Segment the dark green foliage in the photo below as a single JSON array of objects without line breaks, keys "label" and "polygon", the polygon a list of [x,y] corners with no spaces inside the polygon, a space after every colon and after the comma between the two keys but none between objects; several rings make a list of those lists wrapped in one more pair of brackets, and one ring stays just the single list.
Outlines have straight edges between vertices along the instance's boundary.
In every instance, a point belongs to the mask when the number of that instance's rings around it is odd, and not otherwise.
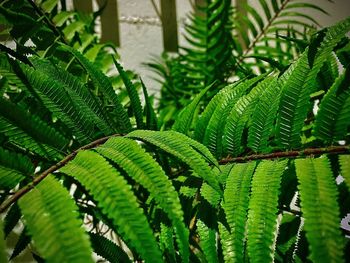
[{"label": "dark green foliage", "polygon": [[[17,46],[13,49],[0,45],[0,211],[4,213],[0,229],[0,262],[25,250],[38,262],[93,262],[93,252],[111,262],[343,262],[347,256],[344,236],[348,234],[340,223],[348,213],[350,169],[349,164],[349,40],[346,35],[350,28],[349,18],[310,36],[303,29],[318,21],[303,11],[308,9],[325,12],[314,4],[303,1],[258,0],[262,12],[248,5],[233,9],[229,0],[197,1],[190,24],[186,25],[188,46],[181,48],[180,55],[167,58],[163,67],[156,63],[151,64],[166,77],[159,103],[153,101],[142,81],[138,83],[133,73],[123,69],[113,46],[100,44],[92,31],[98,14],[81,14],[65,10],[65,1],[51,0],[35,1],[17,0],[0,3],[0,21],[6,25]],[[18,229],[22,232],[15,248],[7,253],[3,240]],[[145,99],[144,108],[138,93],[139,86],[143,89]],[[345,183],[336,184],[336,177],[345,179]],[[117,75],[109,71],[115,67],[119,70]],[[26,45],[29,39],[34,47]],[[344,68],[338,68],[338,60]]]},{"label": "dark green foliage", "polygon": [[311,252],[309,256],[309,260],[320,262],[343,262],[343,249],[345,241],[341,235],[339,229],[339,206],[337,202],[337,198],[338,194],[334,178],[333,179],[330,163],[327,157],[324,156],[316,159],[311,158],[303,159],[299,159],[295,161],[296,171],[298,176],[301,206],[305,220],[305,230]]},{"label": "dark green foliage", "polygon": [[78,216],[76,207],[68,192],[51,175],[44,180],[39,186],[32,190],[23,198],[19,201],[19,205],[23,214],[25,222],[28,224],[28,232],[32,237],[35,244],[40,253],[46,258],[48,262],[60,262],[64,261],[75,262],[92,262],[92,253],[87,235],[82,228],[82,222],[76,217]]},{"label": "dark green foliage", "polygon": [[130,260],[127,254],[118,246],[116,244],[105,237],[98,234],[92,233],[89,234],[92,247],[96,253],[97,254],[112,263],[125,263],[130,262]]}]

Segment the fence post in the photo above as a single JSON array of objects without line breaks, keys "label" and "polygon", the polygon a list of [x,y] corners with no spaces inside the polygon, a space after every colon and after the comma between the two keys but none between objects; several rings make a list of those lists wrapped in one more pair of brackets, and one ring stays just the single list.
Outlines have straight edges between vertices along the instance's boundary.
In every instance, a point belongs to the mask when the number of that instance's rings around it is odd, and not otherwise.
[{"label": "fence post", "polygon": [[115,45],[119,47],[120,45],[119,23],[119,18],[117,0],[97,0],[98,3],[101,8],[104,4],[106,5],[102,13],[101,18],[101,42],[111,42],[115,44]]},{"label": "fence post", "polygon": [[162,22],[163,40],[164,49],[165,51],[176,52],[178,51],[178,38],[177,23],[176,4],[176,0],[161,0],[161,18]]},{"label": "fence post", "polygon": [[74,8],[79,11],[87,13],[91,13],[93,10],[92,4],[92,0],[73,0]]}]

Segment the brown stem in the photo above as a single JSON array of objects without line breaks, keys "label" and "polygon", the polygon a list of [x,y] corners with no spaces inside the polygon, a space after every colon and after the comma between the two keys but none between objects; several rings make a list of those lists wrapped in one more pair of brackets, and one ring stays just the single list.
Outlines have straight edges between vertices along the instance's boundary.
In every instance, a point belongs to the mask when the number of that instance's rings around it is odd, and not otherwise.
[{"label": "brown stem", "polygon": [[271,159],[282,158],[294,158],[313,155],[330,154],[336,154],[349,153],[350,151],[350,145],[346,145],[344,146],[334,146],[322,148],[309,148],[302,150],[283,151],[265,154],[255,154],[246,156],[238,157],[230,157],[220,160],[219,163],[222,164],[232,163],[239,162],[245,162],[255,160]]},{"label": "brown stem", "polygon": [[63,159],[40,174],[39,176],[35,177],[31,183],[27,185],[20,189],[15,193],[8,199],[3,202],[0,206],[0,213],[4,212],[5,210],[15,202],[32,189],[50,174],[56,171],[64,166],[71,160],[76,156],[79,151],[90,149],[95,147],[106,142],[109,138],[117,136],[122,136],[122,134],[114,134],[109,136],[98,139],[74,151]]},{"label": "brown stem", "polygon": [[244,57],[248,54],[260,39],[266,34],[268,29],[277,18],[284,9],[290,0],[286,0],[281,6],[280,8],[268,22],[266,26],[263,29],[254,39],[243,53],[242,56],[240,56],[237,62],[239,64],[243,61]]}]

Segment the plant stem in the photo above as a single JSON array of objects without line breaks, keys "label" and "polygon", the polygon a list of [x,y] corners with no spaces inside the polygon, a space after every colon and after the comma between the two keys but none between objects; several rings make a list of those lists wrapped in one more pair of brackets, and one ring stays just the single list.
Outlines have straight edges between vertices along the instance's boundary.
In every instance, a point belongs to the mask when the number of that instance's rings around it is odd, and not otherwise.
[{"label": "plant stem", "polygon": [[109,138],[117,136],[122,136],[122,134],[112,134],[114,135],[107,136],[96,140],[74,151],[63,159],[40,174],[39,176],[35,177],[31,183],[27,185],[20,189],[16,192],[8,199],[3,202],[0,206],[0,213],[4,212],[8,208],[15,202],[32,189],[49,175],[49,174],[54,172],[63,167],[77,155],[79,151],[90,149],[95,147],[106,142]]},{"label": "plant stem", "polygon": [[290,1],[291,0],[288,0],[284,1],[280,8],[277,10],[273,17],[269,20],[267,24],[263,29],[254,39],[244,51],[242,55],[243,56],[240,56],[237,62],[239,64],[242,62],[245,57],[255,46],[260,39],[265,35],[266,35],[267,31],[274,21],[278,18],[280,14],[284,9]]},{"label": "plant stem", "polygon": [[219,163],[222,164],[241,162],[245,162],[255,160],[271,159],[284,158],[294,158],[308,156],[312,155],[331,154],[340,154],[349,153],[350,151],[350,145],[346,145],[344,146],[333,146],[321,148],[307,148],[303,150],[299,150],[285,151],[271,153],[265,154],[255,154],[246,156],[236,157],[230,157],[220,160]]}]

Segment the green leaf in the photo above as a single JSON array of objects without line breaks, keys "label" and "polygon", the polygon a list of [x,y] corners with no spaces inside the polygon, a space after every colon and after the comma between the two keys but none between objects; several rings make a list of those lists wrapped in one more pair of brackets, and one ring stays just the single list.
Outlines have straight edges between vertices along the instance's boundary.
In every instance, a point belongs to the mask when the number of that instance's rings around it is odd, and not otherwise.
[{"label": "green leaf", "polygon": [[77,179],[89,192],[97,204],[97,206],[113,223],[121,237],[131,244],[146,262],[161,262],[161,253],[154,237],[152,231],[142,210],[139,206],[136,198],[126,181],[103,157],[96,153],[91,151],[83,151],[78,153],[74,160],[70,162],[64,167],[60,171]]},{"label": "green leaf", "polygon": [[95,86],[104,96],[111,104],[113,110],[112,112],[116,117],[116,122],[118,123],[118,127],[114,127],[122,132],[127,132],[131,130],[131,124],[126,112],[119,100],[117,95],[112,86],[108,77],[101,72],[97,67],[81,54],[73,49],[66,46],[64,47],[76,57],[90,76]]},{"label": "green leaf", "polygon": [[[56,66],[49,61],[42,59],[35,58],[31,60],[37,70],[40,70],[57,83],[61,85],[72,99],[72,101],[78,109],[85,121],[94,123],[105,135],[109,135],[114,133],[116,131],[112,128],[113,124],[113,121],[103,107],[96,96],[92,94],[91,90],[85,85],[81,82],[79,78],[75,77],[71,74],[65,70],[61,68]],[[95,125],[88,124],[90,125],[90,127]]]},{"label": "green leaf", "polygon": [[158,130],[158,122],[157,117],[151,102],[150,98],[148,94],[147,89],[142,79],[140,79],[143,91],[145,102],[146,123],[146,128],[152,130]]},{"label": "green leaf", "polygon": [[272,133],[274,122],[276,117],[279,104],[280,93],[281,89],[275,77],[268,86],[264,89],[257,102],[254,110],[252,114],[251,119],[252,124],[249,129],[248,138],[248,146],[252,149],[257,152],[266,152],[268,149],[268,141]]},{"label": "green leaf", "polygon": [[307,49],[296,62],[292,64],[289,68],[279,79],[279,84],[282,88],[282,91],[279,110],[279,114],[277,126],[277,137],[280,143],[286,147],[291,148],[299,147],[301,140],[301,129],[302,129],[309,105],[309,101],[310,95],[313,91],[313,87],[309,87],[304,85],[306,79],[310,70],[307,57],[308,49]]},{"label": "green leaf", "polygon": [[4,134],[8,139],[12,143],[37,154],[45,158],[53,158],[57,159],[61,158],[61,150],[65,148],[69,143],[68,139],[63,136],[53,128],[51,127],[37,116],[29,114],[28,112],[16,105],[6,99],[0,98],[0,133]]},{"label": "green leaf", "polygon": [[[188,165],[201,177],[212,187],[221,194],[222,192],[217,177],[213,174],[208,165],[207,160],[216,159],[212,157],[209,159],[202,155],[197,151],[198,147],[194,148],[193,149],[192,145],[196,145],[200,146],[200,144],[188,138],[187,142],[182,139],[187,137],[182,134],[172,131],[159,132],[153,131],[148,131],[140,130],[136,131],[133,131],[126,136],[129,137],[142,140],[152,144],[173,155]],[[205,149],[205,147],[201,145],[201,149]],[[189,142],[193,141],[191,146]]]},{"label": "green leaf", "polygon": [[203,183],[200,189],[200,193],[202,197],[208,201],[213,207],[217,207],[220,202],[221,198],[220,194],[209,185],[207,183]]},{"label": "green leaf", "polygon": [[213,83],[204,89],[194,98],[190,104],[189,104],[181,111],[176,119],[174,124],[172,128],[173,130],[183,134],[187,135],[191,127],[192,122],[196,111],[202,98],[207,92],[215,83]]},{"label": "green leaf", "polygon": [[20,154],[13,152],[7,150],[0,147],[0,189],[10,189],[15,186],[25,178],[34,175],[34,167],[29,158]]},{"label": "green leaf", "polygon": [[125,138],[118,137],[110,139],[104,144],[96,149],[96,151],[117,164],[132,178],[138,183],[145,187],[149,191],[152,198],[154,198],[161,208],[167,213],[175,228],[178,243],[182,257],[183,262],[188,262],[189,254],[188,248],[189,246],[189,234],[183,222],[183,214],[177,193],[165,173],[152,157],[137,143],[133,140]]},{"label": "green leaf", "polygon": [[23,214],[29,234],[32,236],[35,246],[44,258],[49,262],[92,262],[92,253],[87,236],[84,232],[81,221],[77,219],[78,216],[75,205],[68,193],[52,176],[49,176],[37,186],[19,200],[19,205]]},{"label": "green leaf", "polygon": [[299,188],[301,204],[301,209],[305,222],[304,227],[310,250],[309,259],[315,262],[343,262],[343,258],[344,240],[339,229],[340,225],[340,218],[339,205],[337,201],[338,194],[335,179],[333,177],[329,159],[324,156],[316,159],[310,158],[295,160],[296,171],[299,183]]},{"label": "green leaf", "polygon": [[93,233],[89,233],[92,246],[93,249],[96,254],[102,257],[107,260],[111,263],[124,263],[131,262],[127,254],[123,251],[121,247],[118,246],[113,242],[105,237],[98,234]]},{"label": "green leaf", "polygon": [[24,228],[19,236],[18,241],[17,241],[11,256],[10,259],[11,260],[12,260],[23,252],[27,247],[30,244],[31,240],[31,239],[27,232],[26,228]]},{"label": "green leaf", "polygon": [[136,119],[137,127],[138,129],[142,129],[144,128],[143,117],[142,107],[139,95],[135,86],[130,79],[126,73],[123,68],[115,58],[113,55],[112,57],[115,65],[117,69],[129,95],[132,110]]},{"label": "green leaf", "polygon": [[204,224],[201,220],[197,220],[197,228],[199,236],[200,241],[199,244],[204,254],[207,261],[211,263],[215,263],[219,262],[217,253],[216,242],[216,232],[215,230],[210,228]]},{"label": "green leaf", "polygon": [[224,155],[229,154],[236,156],[241,153],[242,138],[244,129],[253,111],[257,101],[263,92],[275,79],[271,77],[268,77],[259,83],[251,90],[249,94],[245,95],[238,99],[238,100],[232,108],[229,113],[225,123],[222,140],[223,150]]},{"label": "green leaf", "polygon": [[[222,203],[226,216],[226,220],[230,228],[230,232],[227,237],[230,244],[227,244],[226,248],[227,252],[226,257],[231,258],[232,262],[243,262],[244,260],[245,228],[248,210],[250,189],[251,180],[256,164],[254,161],[246,164],[235,164],[231,169],[228,176],[224,193],[224,200]],[[226,229],[222,229],[222,231],[227,231]]]},{"label": "green leaf", "polygon": [[251,262],[273,262],[273,258],[275,247],[275,240],[277,228],[278,198],[282,175],[287,165],[287,160],[281,161],[273,161],[267,160],[261,162],[256,169],[253,177],[251,193],[251,197],[249,203],[249,208],[247,224],[247,249],[250,261]]},{"label": "green leaf", "polygon": [[316,116],[314,130],[314,134],[316,137],[328,142],[332,142],[344,139],[347,134],[348,128],[350,125],[350,87],[349,83],[350,79],[350,70],[346,69],[343,74],[338,77],[321,102]]}]

